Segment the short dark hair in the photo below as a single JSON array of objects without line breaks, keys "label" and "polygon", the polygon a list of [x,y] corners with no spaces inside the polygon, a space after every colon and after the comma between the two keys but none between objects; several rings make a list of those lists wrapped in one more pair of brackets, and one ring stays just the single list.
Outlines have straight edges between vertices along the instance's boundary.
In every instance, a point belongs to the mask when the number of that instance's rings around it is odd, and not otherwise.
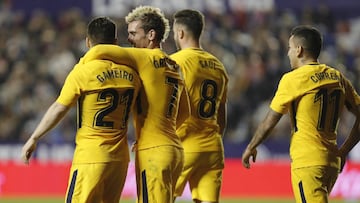
[{"label": "short dark hair", "polygon": [[92,43],[97,44],[113,44],[117,38],[116,33],[116,26],[115,24],[110,18],[106,17],[97,17],[90,21],[87,28],[87,35],[92,42]]},{"label": "short dark hair", "polygon": [[189,31],[194,35],[192,36],[196,39],[199,39],[203,30],[204,26],[204,15],[200,12],[196,10],[186,9],[178,11],[173,15],[174,21],[174,23],[177,23],[186,26],[188,30]]},{"label": "short dark hair", "polygon": [[319,30],[313,27],[304,25],[300,25],[293,28],[291,32],[291,36],[293,36],[298,39],[301,45],[312,57],[317,58],[319,57],[322,47],[323,41],[322,36]]}]

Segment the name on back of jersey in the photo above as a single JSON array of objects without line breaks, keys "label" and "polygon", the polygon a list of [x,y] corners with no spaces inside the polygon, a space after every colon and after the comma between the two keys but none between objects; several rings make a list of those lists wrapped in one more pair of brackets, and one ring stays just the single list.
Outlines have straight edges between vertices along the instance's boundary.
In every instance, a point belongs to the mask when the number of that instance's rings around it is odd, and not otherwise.
[{"label": "name on back of jersey", "polygon": [[106,81],[106,80],[113,79],[124,79],[129,81],[132,82],[134,77],[133,74],[128,72],[124,70],[116,69],[110,69],[112,70],[108,70],[101,73],[103,74],[99,74],[95,77],[102,83]]}]

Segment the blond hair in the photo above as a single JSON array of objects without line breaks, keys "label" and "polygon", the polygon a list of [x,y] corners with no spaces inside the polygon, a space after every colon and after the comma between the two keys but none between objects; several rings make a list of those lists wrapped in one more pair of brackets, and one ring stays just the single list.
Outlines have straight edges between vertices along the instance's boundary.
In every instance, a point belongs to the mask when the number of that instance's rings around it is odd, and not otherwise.
[{"label": "blond hair", "polygon": [[159,8],[150,6],[138,6],[129,13],[125,18],[126,23],[129,24],[130,22],[137,21],[141,21],[142,23],[142,27],[146,33],[152,29],[155,30],[156,34],[156,39],[160,42],[164,42],[167,38],[169,34],[170,30],[169,20],[165,17],[164,13]]}]

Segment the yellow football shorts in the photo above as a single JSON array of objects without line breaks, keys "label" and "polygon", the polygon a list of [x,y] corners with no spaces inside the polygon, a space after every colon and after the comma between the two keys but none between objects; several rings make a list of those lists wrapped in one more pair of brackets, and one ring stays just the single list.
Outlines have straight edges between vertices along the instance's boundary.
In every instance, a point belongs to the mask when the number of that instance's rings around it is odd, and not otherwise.
[{"label": "yellow football shorts", "polygon": [[160,146],[147,149],[136,151],[135,164],[137,183],[138,203],[151,203],[155,202],[162,203],[171,203],[174,197],[173,194],[175,187],[176,182],[182,170],[183,164],[183,149],[178,148],[173,146]]},{"label": "yellow football shorts", "polygon": [[219,201],[221,185],[222,185],[222,172],[224,168],[224,156],[223,152],[219,151],[220,152],[192,152],[194,153],[186,152],[184,154],[184,164],[183,171],[176,184],[175,196],[181,196],[183,192],[187,182],[189,182],[189,184],[192,196],[192,199],[196,199],[201,201],[218,202]]},{"label": "yellow football shorts", "polygon": [[339,171],[337,168],[324,166],[314,166],[312,167],[308,167],[293,169],[291,169],[291,178],[293,191],[295,199],[297,203],[327,203],[329,195],[335,183],[338,176]]},{"label": "yellow football shorts", "polygon": [[119,161],[117,162],[91,163],[87,164],[74,164],[71,166],[68,186],[65,203],[93,203],[95,202],[100,203],[118,203],[124,186],[127,173],[128,166],[128,162],[124,163]]}]

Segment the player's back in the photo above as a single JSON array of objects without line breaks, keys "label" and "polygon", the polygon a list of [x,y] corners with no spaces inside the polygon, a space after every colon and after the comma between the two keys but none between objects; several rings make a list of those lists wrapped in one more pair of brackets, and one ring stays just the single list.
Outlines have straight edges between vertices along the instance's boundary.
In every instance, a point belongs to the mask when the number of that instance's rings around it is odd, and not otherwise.
[{"label": "player's back", "polygon": [[[321,165],[330,165],[337,168],[339,161],[336,155],[337,151],[337,128],[339,119],[346,99],[345,92],[344,78],[340,72],[323,64],[314,63],[298,68],[284,75],[280,82],[279,88],[271,106],[289,101],[290,118],[292,123],[293,131],[291,140],[290,153],[293,163],[293,167],[304,167],[316,164]],[[317,156],[312,155],[317,154]]]},{"label": "player's back", "polygon": [[[165,57],[168,57],[159,49],[142,49],[143,53],[142,52],[141,64],[138,65],[139,70],[139,74],[143,84],[143,88],[140,90],[137,108],[137,113],[135,117],[136,130],[138,135],[137,146],[140,149],[163,145],[173,145],[181,148],[180,141],[176,134],[176,121],[179,105],[179,98],[184,85],[179,73],[180,70],[170,68],[166,62]],[[135,55],[139,54],[136,50]],[[146,61],[146,56],[148,56]]]},{"label": "player's back", "polygon": [[295,133],[307,134],[320,134],[328,140],[336,141],[336,130],[339,117],[344,105],[345,97],[345,90],[342,81],[342,76],[340,72],[323,64],[318,65],[310,65],[296,69],[286,75],[285,76],[285,80],[289,80],[289,84],[288,87],[296,101],[293,102],[292,115],[296,114]]},{"label": "player's back", "polygon": [[[219,119],[224,119],[219,117],[219,109],[221,104],[226,102],[228,78],[226,71],[222,63],[215,57],[209,53],[201,49],[195,48],[188,48],[171,55],[171,58],[175,60],[180,66],[185,80],[185,86],[188,92],[190,98],[191,116],[182,124],[177,133],[181,138],[185,151],[216,151],[222,148],[220,129],[218,122]],[[187,136],[190,132],[191,136]]]},{"label": "player's back", "polygon": [[113,59],[120,64],[125,64],[133,68],[139,73],[143,86],[139,93],[139,99],[136,106],[135,124],[137,139],[137,148],[140,149],[164,145],[170,145],[182,148],[179,137],[176,134],[176,123],[177,113],[179,106],[179,98],[184,87],[183,81],[180,75],[179,70],[168,67],[165,59],[167,55],[159,49],[135,48],[124,48],[113,45],[97,45],[90,50],[88,56],[83,60],[87,61],[95,58]]},{"label": "player's back", "polygon": [[76,139],[77,146],[74,156],[74,163],[91,162],[99,162],[129,159],[124,155],[128,154],[128,147],[126,134],[129,115],[141,86],[141,82],[137,72],[127,66],[116,64],[109,60],[92,60],[87,63],[78,65],[72,70],[67,79],[67,86],[64,86],[62,95],[71,95],[75,92],[80,95],[78,102],[78,129]]}]

